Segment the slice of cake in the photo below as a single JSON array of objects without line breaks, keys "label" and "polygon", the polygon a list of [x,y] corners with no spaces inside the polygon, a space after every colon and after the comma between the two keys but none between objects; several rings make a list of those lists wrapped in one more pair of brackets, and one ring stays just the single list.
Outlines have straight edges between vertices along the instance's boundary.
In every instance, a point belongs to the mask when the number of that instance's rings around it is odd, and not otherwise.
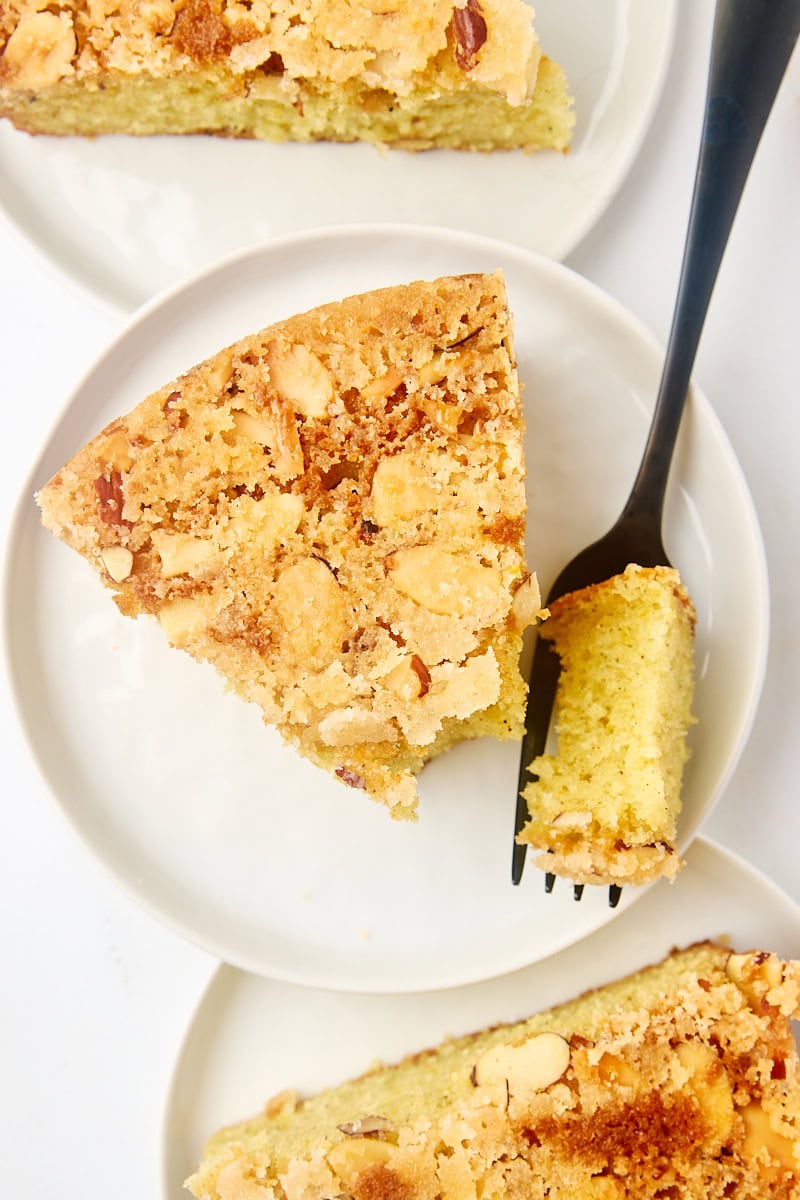
[{"label": "slice of cake", "polygon": [[365,141],[410,149],[441,147],[480,150],[516,148],[567,150],[573,126],[572,102],[562,68],[541,54],[532,24],[533,10],[522,0],[291,0],[249,3],[236,0],[125,0],[109,6],[84,0],[45,6],[38,0],[0,0],[0,113],[28,132],[54,134],[165,134],[206,133],[277,140]]},{"label": "slice of cake", "polygon": [[536,861],[549,872],[583,883],[642,883],[660,876],[673,877],[681,865],[675,846],[688,730],[692,722],[694,608],[676,570],[665,567],[643,568],[632,563],[621,576],[561,597],[550,606],[550,617],[539,632],[552,643],[562,663],[555,705],[556,753],[538,756],[529,768],[534,778],[523,792],[531,816],[519,839],[544,852]]},{"label": "slice of cake", "polygon": [[458,1200],[462,1198],[548,1200],[796,1200],[800,1193],[800,1065],[789,1019],[800,1014],[800,963],[786,963],[767,953],[734,954],[712,943],[703,943],[671,955],[663,963],[530,1019],[452,1040],[305,1100],[285,1091],[254,1118],[221,1131],[208,1142],[201,1165],[186,1185],[198,1200],[322,1200],[344,1196],[357,1200]]},{"label": "slice of cake", "polygon": [[523,630],[537,615],[540,595],[524,558],[525,498],[522,415],[504,282],[500,273],[446,278],[383,289],[300,314],[241,340],[157,391],[94,438],[42,489],[38,497],[44,524],[91,562],[125,615],[155,615],[172,643],[215,665],[238,695],[255,703],[293,746],[353,788],[365,790],[404,817],[416,806],[415,773],[425,760],[464,738],[520,736],[526,690],[518,665]]}]

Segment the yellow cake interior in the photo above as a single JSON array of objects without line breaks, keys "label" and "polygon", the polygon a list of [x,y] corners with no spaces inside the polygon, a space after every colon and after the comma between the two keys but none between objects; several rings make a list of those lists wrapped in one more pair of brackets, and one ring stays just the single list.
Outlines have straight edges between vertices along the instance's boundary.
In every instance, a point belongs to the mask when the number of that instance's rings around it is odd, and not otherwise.
[{"label": "yellow cake interior", "polygon": [[529,764],[534,779],[524,789],[530,817],[519,839],[544,853],[537,860],[546,870],[585,883],[641,883],[661,875],[672,877],[680,865],[675,851],[683,769],[688,756],[687,733],[692,721],[694,608],[677,571],[667,567],[644,568],[631,564],[622,575],[563,597],[550,605],[550,616],[539,632],[552,643],[562,663],[555,705],[556,749]]}]

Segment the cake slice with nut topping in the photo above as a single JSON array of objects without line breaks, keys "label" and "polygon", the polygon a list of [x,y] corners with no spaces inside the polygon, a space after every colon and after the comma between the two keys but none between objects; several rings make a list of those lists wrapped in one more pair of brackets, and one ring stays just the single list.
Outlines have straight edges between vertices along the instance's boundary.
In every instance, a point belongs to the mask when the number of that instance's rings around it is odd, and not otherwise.
[{"label": "cake slice with nut topping", "polygon": [[257,1116],[213,1135],[188,1186],[197,1200],[319,1200],[344,1196],[357,1200],[467,1200],[678,1200],[796,1200],[800,1193],[800,1064],[789,1019],[800,1016],[800,965],[760,951],[738,954],[708,942],[673,953],[661,963],[529,1019],[458,1038],[305,1099],[284,1090]]},{"label": "cake slice with nut topping", "polygon": [[166,134],[205,133],[286,141],[365,141],[414,150],[436,146],[483,150],[514,147],[568,149],[573,125],[572,102],[562,69],[540,52],[531,9],[523,0],[270,0],[151,0],[98,4],[85,0],[46,6],[38,0],[0,0],[0,113],[26,131],[51,134]]},{"label": "cake slice with nut topping", "polygon": [[413,816],[417,801],[415,774],[426,760],[464,738],[520,736],[526,687],[517,667],[523,631],[539,614],[539,592],[523,556],[526,507],[520,395],[503,277],[498,274],[446,278],[378,290],[292,317],[230,346],[153,394],[94,438],[39,492],[43,523],[92,563],[124,614],[156,617],[171,643],[214,664],[241,698],[254,702],[292,745],[339,780],[380,800],[397,816]]}]

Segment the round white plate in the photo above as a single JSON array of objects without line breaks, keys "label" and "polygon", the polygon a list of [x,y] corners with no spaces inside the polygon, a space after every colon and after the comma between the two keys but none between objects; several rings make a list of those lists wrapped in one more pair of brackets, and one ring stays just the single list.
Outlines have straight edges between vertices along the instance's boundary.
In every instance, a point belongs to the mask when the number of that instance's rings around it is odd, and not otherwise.
[{"label": "round white plate", "polygon": [[223,966],[216,972],[194,1015],[174,1070],[166,1106],[162,1138],[162,1200],[181,1200],[183,1180],[197,1167],[206,1138],[219,1128],[258,1113],[268,1098],[289,1087],[306,1096],[360,1074],[378,1060],[390,1062],[439,1043],[443,1038],[522,1018],[659,960],[675,946],[683,947],[704,938],[727,939],[735,949],[767,948],[789,958],[800,956],[800,909],[754,870],[710,842],[698,839],[689,852],[687,867],[673,886],[661,883],[611,927],[537,965],[493,981],[454,990],[411,996],[353,996],[271,982]]},{"label": "round white plate", "polygon": [[[291,236],[223,263],[144,310],[102,356],[71,398],[36,467],[12,528],[5,586],[9,666],[24,727],[45,776],[63,811],[100,859],[133,895],[171,925],[232,964],[295,982],[365,991],[423,990],[485,979],[547,956],[611,919],[605,888],[588,889],[578,905],[564,883],[546,898],[541,873],[529,864],[519,889],[509,883],[519,746],[487,739],[465,744],[431,762],[421,775],[419,823],[393,823],[383,808],[297,757],[250,707],[226,692],[216,672],[169,647],[155,621],[123,619],[89,565],[40,528],[32,493],[103,425],[207,354],[273,320],[355,291],[427,276],[504,268],[516,324],[515,342],[526,403],[530,510],[528,554],[545,587],[573,552],[609,527],[623,504],[641,452],[660,367],[660,351],[629,313],[565,267],[502,243],[440,229],[368,226]],[[679,843],[687,845],[731,772],[751,722],[761,682],[767,639],[767,597],[762,544],[748,491],[727,439],[706,401],[695,393],[687,413],[666,513],[666,543],[698,606],[696,726],[686,778]],[[637,896],[629,887],[623,908]]]},{"label": "round white plate", "polygon": [[450,152],[380,154],[370,146],[274,145],[208,137],[61,139],[28,136],[0,121],[0,207],[36,246],[83,289],[113,308],[127,313],[168,286],[229,253],[272,236],[323,225],[374,220],[434,223],[508,239],[549,256],[563,258],[589,229],[617,191],[642,142],[662,88],[673,40],[676,0],[536,0],[536,28],[548,53],[564,65],[576,96],[577,128],[572,153],[473,155]]}]

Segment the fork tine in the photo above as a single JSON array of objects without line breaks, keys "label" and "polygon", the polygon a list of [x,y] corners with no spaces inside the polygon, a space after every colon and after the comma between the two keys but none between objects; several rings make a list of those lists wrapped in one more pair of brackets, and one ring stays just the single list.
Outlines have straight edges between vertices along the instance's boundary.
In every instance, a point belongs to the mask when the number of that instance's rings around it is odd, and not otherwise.
[{"label": "fork tine", "polygon": [[[619,903],[622,893],[622,885],[610,884],[608,890],[608,895],[609,907],[616,908]],[[554,888],[556,876],[553,872],[545,872],[545,894],[551,894]],[[573,884],[573,895],[576,902],[581,900],[584,892],[585,885],[581,884]]]},{"label": "fork tine", "polygon": [[526,715],[526,729],[521,749],[515,818],[514,841],[512,856],[512,882],[516,885],[520,883],[524,867],[527,846],[518,844],[516,839],[528,819],[527,804],[522,793],[528,782],[535,777],[528,770],[531,762],[543,752],[546,742],[560,669],[560,662],[557,654],[543,638],[537,637],[530,676]]}]

